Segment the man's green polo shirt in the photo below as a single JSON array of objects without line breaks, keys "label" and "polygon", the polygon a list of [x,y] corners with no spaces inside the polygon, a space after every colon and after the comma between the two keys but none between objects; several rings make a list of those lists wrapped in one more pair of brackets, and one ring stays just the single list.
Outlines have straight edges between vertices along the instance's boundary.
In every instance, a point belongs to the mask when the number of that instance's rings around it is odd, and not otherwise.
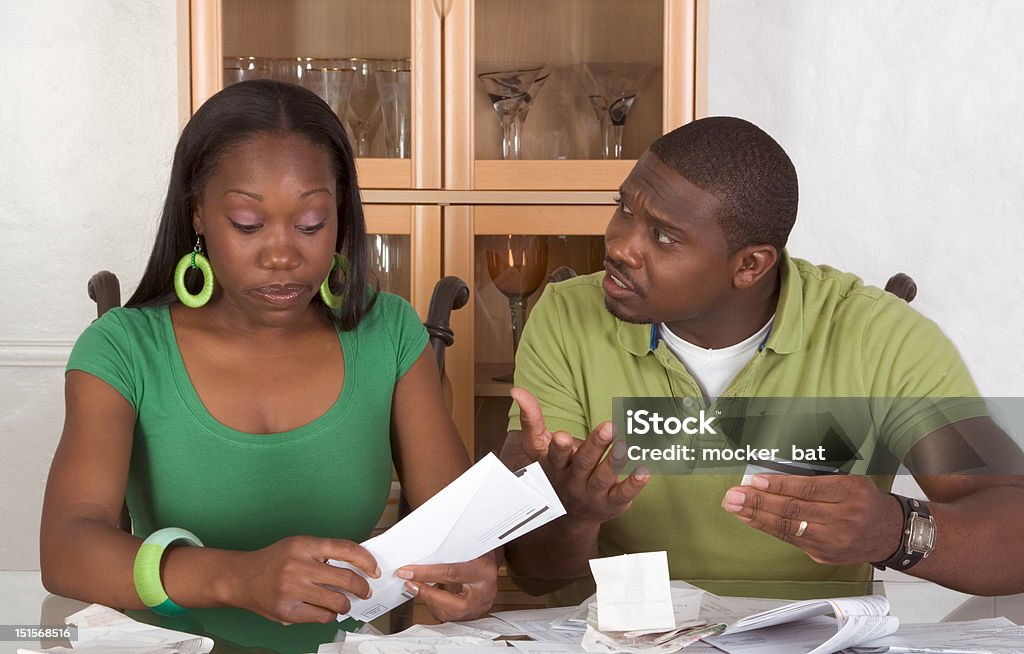
[{"label": "man's green polo shirt", "polygon": [[[852,473],[864,473],[874,453],[868,450],[883,447],[902,461],[916,441],[938,428],[958,420],[986,414],[979,400],[950,401],[946,398],[977,398],[977,389],[954,346],[935,325],[895,296],[864,284],[855,276],[784,255],[780,263],[781,287],[774,325],[765,345],[733,380],[721,398],[937,398],[944,406],[914,404],[916,411],[892,411],[876,419],[878,432],[865,439]],[[624,515],[603,525],[599,545],[602,556],[667,549],[672,579],[685,579],[721,594],[803,597],[862,593],[872,573],[869,565],[835,567],[817,564],[799,549],[746,526],[720,507],[726,489],[739,483],[745,465],[725,474],[655,475]],[[517,355],[515,384],[531,391],[540,401],[548,428],[583,438],[599,423],[612,419],[612,397],[692,397],[701,403],[701,389],[679,360],[659,341],[652,352],[651,324],[630,324],[613,317],[604,306],[603,272],[548,286],[529,318]],[[518,405],[512,404],[509,430],[520,429]],[[875,479],[884,490],[891,486],[892,476]],[[562,598],[572,602],[582,591]]]}]

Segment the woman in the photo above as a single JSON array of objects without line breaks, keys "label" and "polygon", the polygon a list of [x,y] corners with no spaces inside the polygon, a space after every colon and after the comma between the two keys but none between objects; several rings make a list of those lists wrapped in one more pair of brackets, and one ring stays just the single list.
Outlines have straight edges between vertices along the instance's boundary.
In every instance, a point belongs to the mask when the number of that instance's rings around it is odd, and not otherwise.
[{"label": "woman", "polygon": [[[238,612],[196,611],[204,629],[239,643],[273,637],[275,623],[328,623],[296,647],[305,652],[332,638],[335,615],[349,611],[348,593],[366,598],[369,588],[362,574],[325,564],[328,559],[344,560],[370,577],[378,575],[376,560],[357,543],[366,538],[386,505],[393,463],[411,506],[420,505],[470,465],[442,398],[438,376],[421,322],[405,300],[368,289],[366,233],[352,153],[341,123],[326,104],[306,89],[265,79],[228,86],[201,107],[183,131],[174,158],[169,189],[152,254],[138,289],[123,309],[113,309],[86,330],[73,349],[66,377],[66,421],[48,480],[42,518],[41,559],[43,583],[50,592],[108,605],[174,614],[193,608],[236,607],[263,617],[246,620]],[[460,581],[446,590],[421,583],[437,581],[449,566],[416,566],[400,571],[438,619],[461,619],[486,613],[495,595],[495,559],[487,557],[455,566]],[[116,529],[119,511],[127,496],[135,536]]]}]

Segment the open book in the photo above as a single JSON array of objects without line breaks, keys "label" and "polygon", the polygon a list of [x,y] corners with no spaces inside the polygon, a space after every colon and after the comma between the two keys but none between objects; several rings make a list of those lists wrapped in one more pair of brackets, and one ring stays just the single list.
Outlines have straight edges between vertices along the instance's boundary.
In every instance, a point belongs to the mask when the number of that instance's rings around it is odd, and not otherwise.
[{"label": "open book", "polygon": [[800,601],[751,615],[735,622],[719,635],[705,638],[706,642],[731,654],[829,654],[892,634],[899,628],[898,619],[889,615],[889,602],[884,596],[872,596]]}]

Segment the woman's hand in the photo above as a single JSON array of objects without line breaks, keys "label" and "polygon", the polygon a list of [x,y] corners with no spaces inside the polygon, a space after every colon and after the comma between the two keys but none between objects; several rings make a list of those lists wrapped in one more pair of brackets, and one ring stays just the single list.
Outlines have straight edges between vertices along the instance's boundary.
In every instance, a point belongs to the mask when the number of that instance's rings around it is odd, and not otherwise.
[{"label": "woman's hand", "polygon": [[381,576],[376,560],[365,548],[352,541],[298,536],[283,539],[265,548],[241,555],[238,560],[239,567],[230,571],[231,579],[227,582],[228,604],[245,608],[271,620],[287,624],[305,622],[329,623],[350,610],[350,601],[343,591],[365,599],[371,595],[367,580],[355,571],[330,565],[326,561],[330,559],[347,562],[372,578]]},{"label": "woman's hand", "polygon": [[487,614],[492,606],[496,595],[497,562],[495,553],[491,552],[471,561],[462,563],[406,566],[399,569],[396,574],[407,581],[405,585],[408,590],[423,599],[431,614],[440,621],[453,621],[473,619]]}]

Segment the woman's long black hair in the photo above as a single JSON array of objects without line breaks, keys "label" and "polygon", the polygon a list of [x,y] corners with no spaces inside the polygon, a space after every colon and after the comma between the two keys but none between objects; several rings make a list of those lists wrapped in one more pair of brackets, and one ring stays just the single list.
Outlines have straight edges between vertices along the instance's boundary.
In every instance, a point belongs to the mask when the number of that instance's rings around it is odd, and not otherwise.
[{"label": "woman's long black hair", "polygon": [[[168,191],[152,252],[142,279],[126,306],[152,306],[169,304],[177,298],[172,283],[177,260],[193,249],[196,239],[192,220],[204,186],[226,152],[246,139],[261,133],[300,134],[329,152],[336,180],[337,213],[339,221],[336,249],[348,259],[348,269],[340,289],[344,298],[339,314],[332,313],[317,294],[312,301],[335,319],[343,331],[355,328],[372,305],[376,295],[367,296],[368,252],[365,220],[358,188],[352,149],[341,122],[327,104],[311,91],[292,84],[263,79],[236,83],[215,94],[197,110],[183,131],[175,151]],[[201,273],[191,269],[186,275],[186,286],[195,294],[201,286]]]}]

